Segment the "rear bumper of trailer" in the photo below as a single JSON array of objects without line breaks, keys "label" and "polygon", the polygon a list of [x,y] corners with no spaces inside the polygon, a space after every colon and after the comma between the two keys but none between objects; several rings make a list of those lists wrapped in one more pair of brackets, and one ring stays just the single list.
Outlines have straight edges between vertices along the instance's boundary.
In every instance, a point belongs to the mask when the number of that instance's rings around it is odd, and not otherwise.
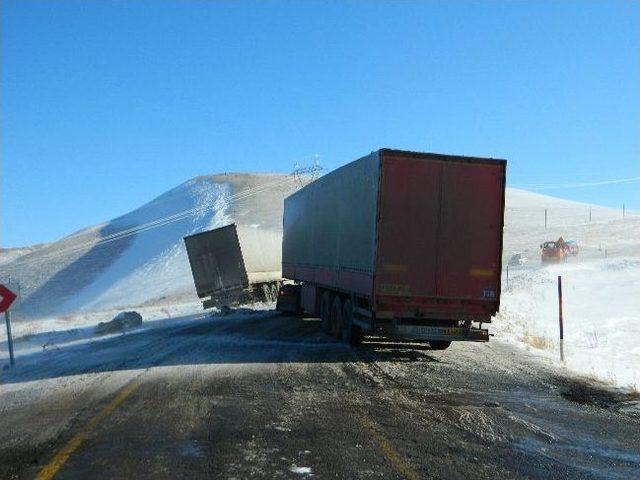
[{"label": "rear bumper of trailer", "polygon": [[433,341],[464,341],[485,342],[489,341],[489,334],[487,329],[476,328],[454,327],[427,326],[419,325],[396,325],[391,324],[378,327],[375,333],[383,335],[390,338],[394,338]]}]

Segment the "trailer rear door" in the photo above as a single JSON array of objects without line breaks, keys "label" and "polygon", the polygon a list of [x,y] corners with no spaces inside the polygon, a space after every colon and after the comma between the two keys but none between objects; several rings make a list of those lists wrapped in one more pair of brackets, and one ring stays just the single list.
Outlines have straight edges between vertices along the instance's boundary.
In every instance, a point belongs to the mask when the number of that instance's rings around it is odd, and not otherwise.
[{"label": "trailer rear door", "polygon": [[378,246],[375,289],[377,294],[409,296],[435,296],[437,264],[439,199],[440,191],[441,163],[421,160],[385,152],[382,157],[380,188],[378,228]]},{"label": "trailer rear door", "polygon": [[229,290],[246,288],[249,284],[235,224],[234,224],[186,237],[184,239],[197,293],[201,299],[214,293]]},{"label": "trailer rear door", "polygon": [[502,239],[504,161],[467,160],[455,157],[385,151],[381,166],[375,294],[386,296],[484,300],[497,301],[499,296],[500,266]]},{"label": "trailer rear door", "polygon": [[479,161],[449,161],[442,164],[440,231],[438,238],[438,265],[436,290],[440,297],[497,301],[500,287],[502,237],[504,164],[497,162],[486,163]]}]

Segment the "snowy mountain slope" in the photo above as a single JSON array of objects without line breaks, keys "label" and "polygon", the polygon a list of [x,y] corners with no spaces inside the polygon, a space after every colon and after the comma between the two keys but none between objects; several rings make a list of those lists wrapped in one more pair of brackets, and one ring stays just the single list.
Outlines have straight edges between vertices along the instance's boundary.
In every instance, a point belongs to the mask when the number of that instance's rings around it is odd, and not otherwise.
[{"label": "snowy mountain slope", "polygon": [[22,256],[32,252],[40,247],[40,245],[33,245],[35,246],[12,248],[0,248],[0,266],[1,266],[17,259]]},{"label": "snowy mountain slope", "polygon": [[[70,236],[8,260],[0,266],[0,279],[11,277],[13,282],[19,281],[22,292],[22,303],[16,307],[16,317],[40,317],[54,314],[59,315],[80,311],[108,309],[138,305],[165,299],[196,299],[191,275],[182,238],[186,235],[235,222],[252,228],[266,230],[281,230],[281,218],[284,198],[300,187],[300,181],[287,175],[275,174],[223,174],[195,178],[160,196],[142,207],[111,221],[79,231]],[[165,219],[164,223],[152,224],[159,219]],[[132,231],[144,227],[140,232]]]},{"label": "snowy mountain slope", "polygon": [[231,190],[229,183],[214,183],[203,179],[189,182],[182,188],[175,189],[122,218],[113,221],[112,225],[119,230],[124,230],[133,225],[142,225],[156,218],[162,218],[181,210],[196,209],[195,213],[182,220],[148,230],[134,236],[127,248],[85,288],[61,306],[62,311],[79,311],[140,304],[151,299],[184,292],[189,287],[190,273],[189,265],[182,239],[185,235],[233,223],[229,214]]}]

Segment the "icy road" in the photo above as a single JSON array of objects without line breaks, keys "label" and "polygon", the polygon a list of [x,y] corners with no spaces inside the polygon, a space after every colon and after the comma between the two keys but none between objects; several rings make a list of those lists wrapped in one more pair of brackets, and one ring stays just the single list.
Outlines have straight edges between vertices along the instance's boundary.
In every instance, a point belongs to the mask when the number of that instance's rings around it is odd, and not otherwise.
[{"label": "icy road", "polygon": [[637,396],[611,393],[567,377],[526,353],[495,341],[489,344],[454,344],[448,351],[430,351],[425,346],[371,342],[352,350],[321,335],[317,321],[282,317],[269,311],[212,318],[187,318],[168,324],[91,342],[60,345],[19,357],[15,370],[2,372],[0,388],[0,478],[138,478],[444,478],[621,478],[640,478],[640,420]]}]

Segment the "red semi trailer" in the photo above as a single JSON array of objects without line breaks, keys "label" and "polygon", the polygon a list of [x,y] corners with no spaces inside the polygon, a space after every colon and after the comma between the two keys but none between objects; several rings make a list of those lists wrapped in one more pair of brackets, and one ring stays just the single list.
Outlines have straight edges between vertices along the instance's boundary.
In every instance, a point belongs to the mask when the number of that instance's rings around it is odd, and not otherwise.
[{"label": "red semi trailer", "polygon": [[481,323],[488,323],[499,309],[504,208],[506,161],[502,160],[422,153],[383,149],[344,166],[324,176],[285,199],[282,262],[283,277],[296,282],[281,289],[278,304],[280,311],[300,311],[320,316],[324,331],[350,343],[358,342],[366,333],[393,338],[428,341],[433,348],[447,348],[453,340],[488,341],[488,332]]}]

